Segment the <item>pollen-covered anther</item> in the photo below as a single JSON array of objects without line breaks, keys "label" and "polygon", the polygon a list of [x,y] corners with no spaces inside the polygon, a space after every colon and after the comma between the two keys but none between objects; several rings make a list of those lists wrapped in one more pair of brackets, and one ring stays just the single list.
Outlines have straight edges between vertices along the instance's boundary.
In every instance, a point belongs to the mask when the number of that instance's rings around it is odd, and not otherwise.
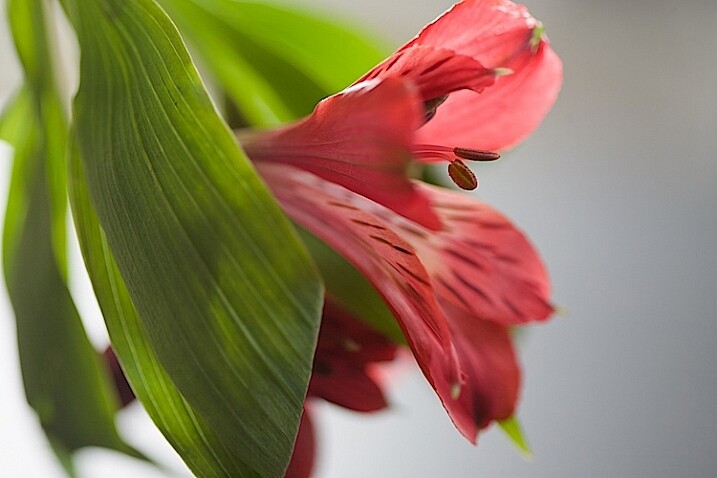
[{"label": "pollen-covered anther", "polygon": [[464,159],[474,161],[492,161],[496,160],[500,158],[500,154],[491,151],[475,149],[461,148],[457,147],[453,149],[453,153],[458,157]]},{"label": "pollen-covered anther", "polygon": [[427,162],[444,161],[451,163],[458,158],[471,161],[493,161],[500,158],[499,154],[492,151],[459,147],[452,148],[444,146],[421,144],[413,147],[413,154],[418,157]]},{"label": "pollen-covered anther", "polygon": [[475,175],[469,167],[459,159],[456,159],[448,165],[448,174],[452,181],[460,188],[466,190],[472,190],[476,189],[478,185],[478,181]]}]

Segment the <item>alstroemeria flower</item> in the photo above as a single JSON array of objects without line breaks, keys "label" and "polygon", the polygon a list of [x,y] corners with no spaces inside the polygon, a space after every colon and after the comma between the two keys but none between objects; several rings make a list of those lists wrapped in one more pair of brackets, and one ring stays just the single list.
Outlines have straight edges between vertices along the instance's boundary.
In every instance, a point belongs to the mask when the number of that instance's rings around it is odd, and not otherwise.
[{"label": "alstroemeria flower", "polygon": [[413,162],[447,161],[450,175],[459,186],[469,189],[478,184],[463,160],[496,159],[492,151],[512,146],[535,128],[555,100],[562,78],[561,63],[542,34],[542,26],[521,6],[505,0],[468,0],[453,7],[415,38],[349,88],[320,102],[310,117],[277,130],[238,132],[239,140],[288,215],[340,253],[369,279],[393,312],[418,363],[460,432],[475,443],[477,432],[493,420],[507,418],[514,412],[521,375],[508,333],[508,327],[546,319],[552,312],[547,274],[537,254],[523,234],[498,212],[474,199],[412,180],[409,175]]},{"label": "alstroemeria flower", "polygon": [[285,478],[305,478],[310,476],[313,468],[315,456],[315,434],[311,420],[311,408],[313,400],[320,398],[345,408],[359,412],[374,412],[386,407],[387,403],[376,374],[375,365],[393,360],[396,354],[397,346],[381,335],[372,330],[328,299],[324,307],[322,320],[314,362],[312,376],[293,454]]}]

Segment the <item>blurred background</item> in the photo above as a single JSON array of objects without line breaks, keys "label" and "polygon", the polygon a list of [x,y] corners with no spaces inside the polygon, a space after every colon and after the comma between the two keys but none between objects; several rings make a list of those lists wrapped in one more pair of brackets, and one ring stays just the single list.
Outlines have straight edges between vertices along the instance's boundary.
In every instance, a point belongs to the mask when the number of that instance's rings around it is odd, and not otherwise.
[{"label": "blurred background", "polygon": [[[403,370],[389,392],[394,407],[384,413],[360,416],[323,403],[316,414],[321,451],[316,477],[624,477],[717,477],[717,316],[717,4],[716,0],[654,1],[525,0],[532,13],[544,22],[548,36],[565,63],[564,87],[553,111],[532,138],[498,162],[478,167],[481,184],[479,196],[501,209],[526,231],[542,253],[553,277],[554,299],[567,313],[522,335],[520,345],[525,378],[519,414],[535,455],[529,460],[523,459],[497,428],[483,434],[474,448],[455,431],[432,391],[415,369]],[[31,410],[24,402],[11,312],[3,287],[0,293],[0,462],[3,477],[62,477]],[[301,4],[334,12],[367,26],[395,47],[410,37],[451,4],[446,0],[383,1],[301,0]],[[160,472],[138,462],[100,450],[82,451],[79,460],[80,477],[139,477],[188,476],[137,404],[121,414],[119,425],[124,437],[168,465],[169,472]],[[4,16],[5,0],[0,0],[0,106],[6,101],[21,79]],[[106,339],[86,281],[77,270],[72,283],[96,344]],[[0,144],[0,197],[6,197],[10,149]]]}]

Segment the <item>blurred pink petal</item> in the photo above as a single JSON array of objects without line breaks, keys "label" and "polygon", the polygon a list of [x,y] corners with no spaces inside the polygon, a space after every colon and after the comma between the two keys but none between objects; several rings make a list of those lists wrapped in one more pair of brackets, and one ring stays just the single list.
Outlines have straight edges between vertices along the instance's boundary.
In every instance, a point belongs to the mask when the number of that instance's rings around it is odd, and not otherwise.
[{"label": "blurred pink petal", "polygon": [[308,396],[322,398],[337,405],[359,412],[371,412],[385,408],[387,403],[380,385],[374,380],[368,368],[371,364],[394,360],[397,346],[380,334],[372,330],[328,299],[325,304]]}]

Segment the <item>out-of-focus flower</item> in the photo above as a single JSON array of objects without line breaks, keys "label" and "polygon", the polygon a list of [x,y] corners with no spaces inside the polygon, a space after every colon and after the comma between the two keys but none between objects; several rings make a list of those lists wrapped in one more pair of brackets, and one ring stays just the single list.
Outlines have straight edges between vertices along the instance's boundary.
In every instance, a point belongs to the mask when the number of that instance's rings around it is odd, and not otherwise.
[{"label": "out-of-focus flower", "polygon": [[340,406],[359,412],[374,412],[386,407],[387,403],[381,387],[381,380],[377,373],[376,364],[393,360],[396,354],[397,346],[381,335],[375,332],[329,300],[325,305],[307,398],[292,458],[286,473],[286,478],[304,478],[310,476],[313,467],[315,455],[315,435],[311,419],[311,408],[313,400],[321,398]]},{"label": "out-of-focus flower", "polygon": [[538,255],[522,233],[498,212],[470,197],[415,181],[408,174],[415,163],[445,161],[452,180],[465,189],[475,188],[477,180],[463,160],[496,160],[496,151],[516,144],[533,130],[553,104],[562,80],[562,64],[545,39],[542,26],[524,7],[505,0],[469,0],[456,5],[350,88],[322,101],[308,118],[272,131],[239,131],[241,144],[289,216],[339,252],[369,279],[394,313],[419,364],[459,431],[474,443],[478,431],[493,420],[508,418],[514,412],[521,375],[509,336],[508,327],[546,319],[551,313],[548,276]]}]

